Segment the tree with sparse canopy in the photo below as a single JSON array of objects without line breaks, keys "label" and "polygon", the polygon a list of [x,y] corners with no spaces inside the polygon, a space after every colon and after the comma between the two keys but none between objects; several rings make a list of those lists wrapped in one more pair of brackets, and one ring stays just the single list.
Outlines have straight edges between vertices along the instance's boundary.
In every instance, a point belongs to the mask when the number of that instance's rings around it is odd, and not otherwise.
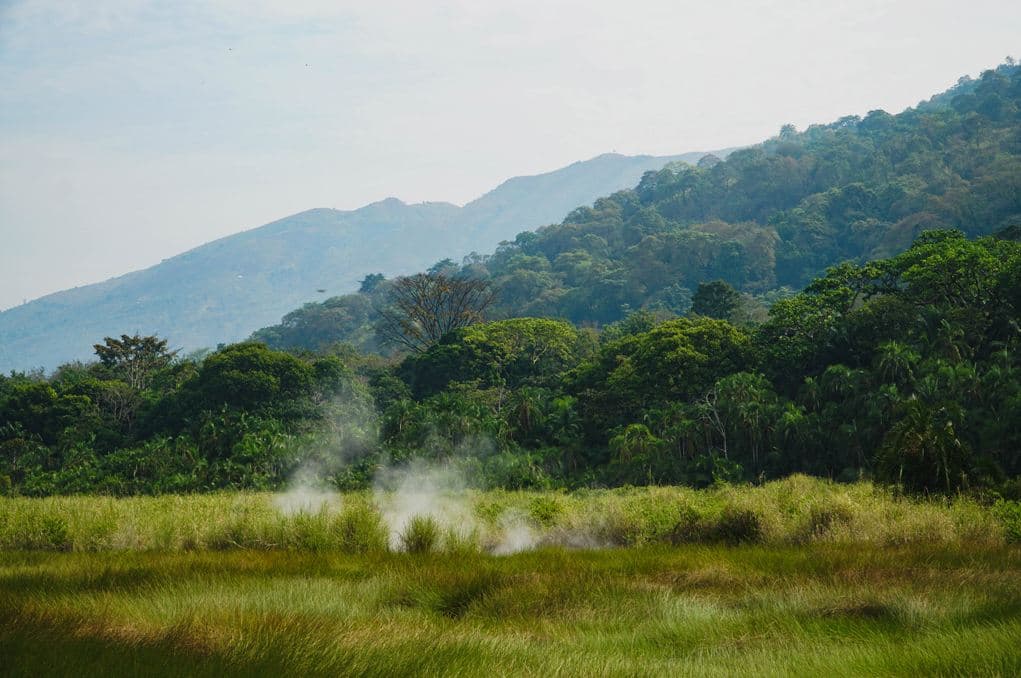
[{"label": "tree with sparse canopy", "polygon": [[405,347],[417,353],[423,352],[449,332],[482,321],[486,310],[494,301],[494,292],[489,282],[481,279],[452,276],[441,273],[428,273],[398,278],[393,282],[384,306],[380,308],[376,331],[384,342]]}]

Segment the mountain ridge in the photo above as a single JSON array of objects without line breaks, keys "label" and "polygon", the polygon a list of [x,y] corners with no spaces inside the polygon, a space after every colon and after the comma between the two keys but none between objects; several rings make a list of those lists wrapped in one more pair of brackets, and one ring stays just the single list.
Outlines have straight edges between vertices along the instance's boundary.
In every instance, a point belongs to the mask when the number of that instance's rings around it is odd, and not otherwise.
[{"label": "mountain ridge", "polygon": [[[808,284],[832,266],[888,258],[906,250],[924,230],[956,229],[971,237],[1016,233],[1021,223],[1021,68],[1009,62],[930,98],[927,103],[895,115],[879,110],[812,125],[800,132],[786,124],[775,137],[732,153],[722,161],[672,165],[647,173],[633,189],[619,191],[571,211],[562,222],[519,234],[517,238],[464,263],[461,272],[490,282],[498,294],[488,313],[491,319],[531,317],[564,319],[578,326],[601,327],[623,320],[636,309],[668,316],[688,314],[702,284],[722,280],[742,296],[738,317],[750,322],[763,321],[772,303]],[[295,308],[279,324],[256,331],[252,337],[278,349],[320,351],[344,342],[362,351],[382,350],[373,328],[379,304],[386,303],[387,285],[381,285],[365,294],[349,294]]]},{"label": "mountain ridge", "polygon": [[354,291],[360,278],[379,271],[388,276],[417,271],[442,258],[487,250],[520,232],[558,221],[571,209],[634,184],[644,172],[674,162],[695,162],[706,153],[697,152],[666,156],[603,154],[542,174],[511,178],[462,206],[442,201],[407,203],[391,196],[350,211],[316,207],[204,243],[147,267],[97,282],[52,293],[0,312],[0,371],[53,368],[64,362],[91,357],[92,345],[108,335],[136,332],[166,336],[174,347],[188,351],[242,339],[258,328],[277,322],[285,312],[320,297]]}]

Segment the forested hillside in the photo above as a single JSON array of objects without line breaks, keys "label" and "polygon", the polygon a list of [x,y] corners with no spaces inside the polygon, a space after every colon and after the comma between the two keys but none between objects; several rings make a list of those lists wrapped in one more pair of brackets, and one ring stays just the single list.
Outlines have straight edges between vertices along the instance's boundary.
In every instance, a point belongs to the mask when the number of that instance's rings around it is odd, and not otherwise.
[{"label": "forested hillside", "polygon": [[18,374],[0,381],[0,491],[27,494],[90,492],[126,493],[279,487],[301,469],[313,469],[338,488],[369,485],[381,465],[423,459],[460,465],[480,485],[519,487],[676,483],[702,486],[715,482],[780,477],[796,471],[849,480],[866,475],[916,491],[941,492],[985,488],[1016,494],[1021,490],[1011,479],[1021,474],[1021,243],[992,236],[970,242],[958,231],[929,231],[901,256],[858,266],[846,263],[811,283],[804,292],[774,304],[766,323],[748,328],[699,314],[658,322],[651,314],[637,313],[597,335],[560,319],[520,318],[464,326],[396,364],[351,353],[291,355],[254,343],[231,345],[199,361],[176,359],[159,340],[124,337],[97,346],[98,363],[65,366],[48,380]]},{"label": "forested hillside", "polygon": [[697,161],[703,153],[661,157],[607,154],[541,175],[513,178],[463,207],[445,203],[407,204],[392,198],[351,211],[313,209],[203,245],[152,267],[103,282],[56,293],[0,313],[0,370],[52,368],[67,360],[88,358],[97,337],[124,332],[156,333],[167,338],[172,346],[189,351],[237,340],[274,321],[290,309],[314,299],[357,290],[360,277],[378,271],[389,275],[412,273],[445,256],[461,256],[473,250],[486,251],[522,229],[537,227],[596,197],[634,184],[646,170],[659,168],[668,162]]},{"label": "forested hillside", "polygon": [[1002,67],[920,108],[893,117],[881,112],[781,136],[723,160],[647,173],[637,186],[572,212],[563,223],[520,235],[489,256],[471,255],[460,265],[443,260],[424,273],[392,280],[366,275],[359,293],[304,307],[255,337],[264,340],[227,345],[205,356],[181,357],[158,337],[112,336],[95,346],[96,362],[65,364],[52,375],[18,374],[0,378],[0,492],[30,495],[84,492],[126,494],[240,488],[276,489],[307,472],[336,489],[366,487],[387,467],[419,460],[456,466],[478,485],[517,488],[755,482],[799,472],[843,480],[866,477],[916,493],[972,492],[984,500],[1021,495],[1021,69]]},{"label": "forested hillside", "polygon": [[[560,224],[521,234],[489,255],[465,258],[463,273],[491,280],[500,293],[491,317],[549,316],[597,326],[622,319],[629,311],[642,308],[676,315],[687,311],[699,283],[721,278],[746,294],[741,313],[759,317],[773,299],[799,289],[830,266],[846,260],[859,262],[903,252],[924,229],[957,228],[973,238],[1021,224],[1021,68],[1004,65],[896,116],[874,110],[863,118],[853,116],[798,132],[788,126],[764,144],[732,153],[723,162],[706,157],[697,166],[675,165],[645,175],[637,186],[574,210]],[[365,349],[378,349],[372,332],[373,308],[382,302],[387,286],[374,286],[376,300],[360,295],[336,298],[292,312],[279,324],[255,335],[276,347],[320,348],[334,341],[349,341]]]}]

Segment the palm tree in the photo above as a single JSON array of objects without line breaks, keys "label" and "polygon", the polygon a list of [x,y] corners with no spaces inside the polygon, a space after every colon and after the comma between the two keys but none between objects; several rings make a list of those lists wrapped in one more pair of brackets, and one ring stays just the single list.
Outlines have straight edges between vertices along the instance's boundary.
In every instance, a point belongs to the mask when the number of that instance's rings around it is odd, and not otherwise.
[{"label": "palm tree", "polygon": [[888,383],[892,383],[900,387],[908,387],[913,384],[915,376],[915,367],[920,359],[920,354],[904,344],[896,341],[884,342],[879,347],[879,353],[876,360],[876,367],[882,379]]},{"label": "palm tree", "polygon": [[610,448],[622,463],[629,463],[634,460],[647,459],[651,453],[656,450],[662,441],[654,435],[645,424],[630,424],[610,440]]},{"label": "palm tree", "polygon": [[894,480],[913,490],[935,490],[940,487],[948,493],[964,482],[968,448],[956,432],[954,421],[960,415],[949,404],[929,405],[916,398],[911,398],[907,403],[904,416],[890,429],[879,452],[879,470],[889,480]]}]

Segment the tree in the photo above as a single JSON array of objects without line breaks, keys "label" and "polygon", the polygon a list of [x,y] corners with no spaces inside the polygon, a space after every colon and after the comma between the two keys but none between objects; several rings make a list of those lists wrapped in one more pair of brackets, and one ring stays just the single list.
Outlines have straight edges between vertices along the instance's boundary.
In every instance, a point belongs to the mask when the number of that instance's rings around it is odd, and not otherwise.
[{"label": "tree", "polygon": [[367,274],[361,282],[358,292],[362,294],[368,294],[377,289],[379,285],[385,281],[385,276],[381,273]]},{"label": "tree", "polygon": [[559,380],[561,373],[575,362],[576,349],[580,338],[577,330],[568,322],[541,318],[516,318],[479,324],[452,331],[420,354],[407,358],[398,371],[419,396],[437,392],[453,381],[477,381],[487,387],[503,387],[516,388],[526,383],[539,384]]},{"label": "tree", "polygon": [[655,454],[663,442],[655,436],[645,424],[630,424],[609,440],[609,447],[622,464],[637,463],[647,466],[651,456]]},{"label": "tree", "polygon": [[148,387],[154,374],[171,363],[178,351],[167,351],[167,340],[152,336],[135,336],[121,335],[120,340],[105,336],[103,344],[95,344],[94,349],[102,364],[113,371],[135,390],[143,390]]},{"label": "tree", "polygon": [[475,278],[454,277],[443,273],[428,273],[398,278],[393,283],[385,306],[380,308],[376,331],[385,342],[404,347],[418,353],[423,352],[449,332],[466,327],[482,320],[486,309],[493,303],[494,293],[489,281]]},{"label": "tree", "polygon": [[728,283],[722,280],[718,280],[708,283],[700,283],[696,292],[692,299],[692,306],[691,311],[696,314],[724,320],[730,319],[739,306],[741,300],[740,293]]},{"label": "tree", "polygon": [[745,370],[751,360],[751,345],[749,337],[728,322],[704,317],[670,319],[643,333],[624,337],[601,347],[599,353],[570,373],[570,388],[578,395],[582,412],[586,419],[586,434],[595,443],[603,431],[640,420],[645,412],[666,406],[673,402],[687,402],[703,394],[725,375]]},{"label": "tree", "polygon": [[702,169],[708,169],[714,167],[723,161],[716,155],[709,153],[701,157],[696,166]]},{"label": "tree", "polygon": [[313,366],[287,353],[272,350],[261,344],[249,342],[230,345],[205,358],[197,375],[186,386],[193,400],[193,406],[198,410],[217,411],[224,407],[250,412],[268,413],[282,419],[300,408],[302,401],[308,399],[316,385],[316,374]]},{"label": "tree", "polygon": [[903,484],[907,489],[917,491],[942,491],[949,493],[965,483],[969,451],[968,446],[959,436],[954,420],[962,417],[956,404],[929,405],[917,399],[911,399],[907,403],[905,414],[890,430],[879,451],[879,471],[886,480]]}]

